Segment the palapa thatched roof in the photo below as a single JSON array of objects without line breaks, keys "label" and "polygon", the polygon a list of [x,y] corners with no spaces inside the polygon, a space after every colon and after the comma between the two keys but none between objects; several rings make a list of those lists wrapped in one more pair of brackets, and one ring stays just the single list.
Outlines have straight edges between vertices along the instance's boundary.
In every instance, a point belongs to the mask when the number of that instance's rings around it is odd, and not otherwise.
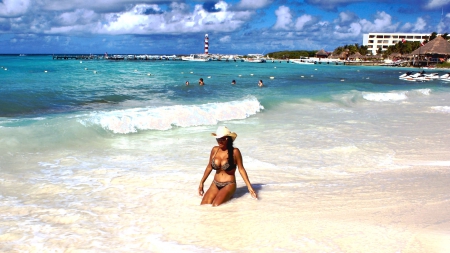
[{"label": "palapa thatched roof", "polygon": [[436,38],[415,50],[410,54],[414,55],[418,55],[421,54],[426,55],[424,54],[435,55],[450,55],[450,44],[447,40],[440,36],[436,37]]},{"label": "palapa thatched roof", "polygon": [[357,52],[353,54],[347,57],[351,58],[362,58],[362,55],[358,52]]},{"label": "palapa thatched roof", "polygon": [[316,56],[323,56],[327,57],[328,55],[328,53],[323,49],[319,50],[316,54]]},{"label": "palapa thatched roof", "polygon": [[392,58],[395,57],[400,57],[403,55],[400,53],[392,53],[388,56]]}]

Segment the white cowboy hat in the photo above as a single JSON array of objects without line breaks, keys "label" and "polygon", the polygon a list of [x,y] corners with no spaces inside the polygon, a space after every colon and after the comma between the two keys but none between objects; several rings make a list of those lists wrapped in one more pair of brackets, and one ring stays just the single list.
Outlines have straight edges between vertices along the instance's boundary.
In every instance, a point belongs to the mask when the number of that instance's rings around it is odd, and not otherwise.
[{"label": "white cowboy hat", "polygon": [[234,142],[235,138],[236,140],[237,134],[233,132],[232,132],[225,126],[219,126],[215,133],[210,133],[217,138],[225,137],[226,136],[230,136]]}]

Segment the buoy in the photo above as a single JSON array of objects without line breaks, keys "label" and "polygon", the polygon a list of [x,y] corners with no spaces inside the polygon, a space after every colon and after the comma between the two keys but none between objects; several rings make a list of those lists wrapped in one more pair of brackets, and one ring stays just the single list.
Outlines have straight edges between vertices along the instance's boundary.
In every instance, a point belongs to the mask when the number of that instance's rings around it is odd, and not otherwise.
[{"label": "buoy", "polygon": [[341,79],[341,81],[344,81],[344,79]]},{"label": "buoy", "polygon": [[278,67],[273,67],[276,68]]},{"label": "buoy", "polygon": [[254,73],[250,74],[252,76],[255,74],[252,74]]},{"label": "buoy", "polygon": [[149,76],[151,76],[151,73],[146,74]]},{"label": "buoy", "polygon": [[83,61],[80,61],[80,65],[82,62]]},{"label": "buoy", "polygon": [[242,75],[239,75],[240,78]]},{"label": "buoy", "polygon": [[46,73],[47,73],[47,70],[43,71]]},{"label": "buoy", "polygon": [[93,71],[94,74],[97,74],[97,71]]},{"label": "buoy", "polygon": [[273,75],[272,77],[271,75],[270,79],[274,79]]},{"label": "buoy", "polygon": [[211,78],[211,76],[206,77],[209,78]]},{"label": "buoy", "polygon": [[304,78],[303,74],[301,77]]},{"label": "buoy", "polygon": [[88,70],[88,68],[85,68],[85,70]]},{"label": "buoy", "polygon": [[191,71],[190,73],[192,74],[195,73]]}]

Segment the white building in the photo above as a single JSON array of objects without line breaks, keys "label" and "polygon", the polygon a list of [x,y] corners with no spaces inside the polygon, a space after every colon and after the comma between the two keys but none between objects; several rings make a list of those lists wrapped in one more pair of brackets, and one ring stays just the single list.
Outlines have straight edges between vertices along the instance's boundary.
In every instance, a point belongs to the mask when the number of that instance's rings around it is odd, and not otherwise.
[{"label": "white building", "polygon": [[416,41],[421,42],[428,39],[432,33],[371,33],[367,34],[363,34],[363,45],[368,47],[368,50],[372,52],[375,56],[380,47],[382,51],[386,51],[388,47],[397,44],[398,42],[402,42],[402,40],[414,42]]}]

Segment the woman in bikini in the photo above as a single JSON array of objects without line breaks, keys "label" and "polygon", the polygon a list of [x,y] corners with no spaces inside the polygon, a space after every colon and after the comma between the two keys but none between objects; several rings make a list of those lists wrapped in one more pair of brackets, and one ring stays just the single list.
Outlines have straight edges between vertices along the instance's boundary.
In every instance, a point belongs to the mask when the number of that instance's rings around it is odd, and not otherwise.
[{"label": "woman in bikini", "polygon": [[[238,169],[252,197],[257,198],[256,193],[252,187],[245,169],[243,165],[242,156],[239,149],[233,147],[233,142],[237,136],[237,134],[232,132],[226,127],[222,126],[217,129],[216,133],[211,134],[217,138],[218,146],[213,147],[210,154],[209,162],[206,168],[198,189],[199,191],[199,195],[203,197],[201,204],[212,204],[212,206],[217,206],[231,199],[236,190],[236,182],[235,171]],[[213,182],[205,194],[204,192],[204,183],[213,169],[216,170]]]}]

